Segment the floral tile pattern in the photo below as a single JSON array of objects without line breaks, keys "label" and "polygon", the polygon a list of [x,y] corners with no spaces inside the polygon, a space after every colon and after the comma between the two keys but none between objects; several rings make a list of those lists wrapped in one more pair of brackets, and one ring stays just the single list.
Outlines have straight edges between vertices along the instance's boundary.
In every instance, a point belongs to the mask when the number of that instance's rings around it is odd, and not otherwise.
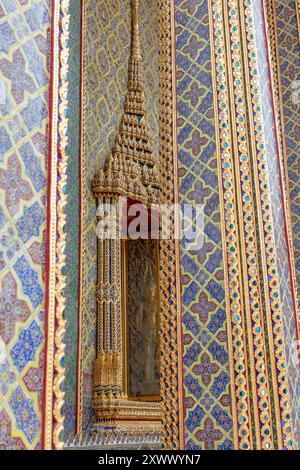
[{"label": "floral tile pattern", "polygon": [[0,449],[39,449],[41,429],[41,394],[43,379],[44,313],[44,284],[43,279],[45,252],[44,244],[46,209],[45,205],[46,185],[46,161],[48,110],[50,5],[49,0],[0,0],[0,195],[1,199],[0,224],[0,340],[5,346],[5,354],[0,359],[0,390],[3,397],[0,404]]},{"label": "floral tile pattern", "polygon": [[203,204],[205,217],[204,222],[204,246],[198,251],[188,251],[183,241],[181,249],[183,321],[185,406],[186,420],[186,449],[233,449],[231,408],[229,396],[229,360],[227,346],[225,296],[220,218],[220,206],[218,190],[218,177],[214,121],[208,2],[201,0],[175,0],[178,115],[179,170],[179,197],[181,203]]}]

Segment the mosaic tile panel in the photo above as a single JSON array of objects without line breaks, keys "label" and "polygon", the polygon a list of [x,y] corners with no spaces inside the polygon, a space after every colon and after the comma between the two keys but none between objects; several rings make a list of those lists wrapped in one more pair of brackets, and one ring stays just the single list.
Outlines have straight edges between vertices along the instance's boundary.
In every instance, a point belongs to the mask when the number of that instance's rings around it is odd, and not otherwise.
[{"label": "mosaic tile panel", "polygon": [[[96,328],[96,296],[95,292],[97,260],[96,255],[96,209],[95,200],[91,190],[91,181],[110,152],[117,134],[126,92],[131,25],[130,1],[116,0],[112,2],[89,0],[85,4],[85,22],[84,39],[85,43],[84,114],[83,192],[84,209],[83,220],[83,239],[82,258],[83,268],[82,291],[82,333],[81,354],[83,414],[83,430],[87,429],[92,421],[92,369],[95,356]],[[158,70],[158,12],[156,0],[142,0],[140,7],[140,24],[142,47],[142,54],[144,62],[145,90],[149,108],[149,123],[154,136],[154,146],[158,152],[159,75]]]},{"label": "mosaic tile panel", "polygon": [[[300,444],[300,402],[299,398],[300,382],[299,368],[295,356],[295,323],[293,309],[293,302],[291,292],[290,273],[287,248],[285,240],[283,212],[277,161],[275,157],[277,153],[274,131],[272,127],[274,120],[270,95],[267,61],[263,51],[265,46],[265,36],[263,30],[261,4],[259,1],[255,10],[256,22],[261,31],[258,37],[261,42],[258,46],[261,77],[264,110],[266,140],[268,148],[268,161],[270,173],[270,183],[272,183],[273,216],[277,250],[277,262],[281,285],[281,291],[286,347],[286,355],[289,373],[290,391],[293,407],[292,411],[293,425],[295,432],[295,442],[298,449]],[[297,154],[295,139],[292,139],[287,127],[285,131],[285,141],[288,158],[288,165],[292,215],[295,255],[298,264],[297,241],[299,234],[295,231],[297,227],[296,218],[297,199],[299,196],[299,162],[295,161]],[[287,45],[298,44],[297,30],[296,23],[294,29],[288,26],[286,9],[284,15],[281,11],[282,20],[286,23],[287,32],[296,38],[296,42],[286,38],[286,45],[281,47],[287,48]],[[292,105],[291,96],[287,96],[286,91],[282,90],[285,95],[283,102],[284,108]],[[288,50],[284,55],[290,61],[293,56]],[[286,119],[292,119],[291,113],[287,113]],[[289,93],[291,93],[291,77],[290,75]],[[294,162],[290,169],[290,161]],[[293,62],[295,66],[297,71],[297,63]],[[296,121],[300,123],[298,116]],[[284,49],[281,48],[281,55]]]},{"label": "mosaic tile panel", "polygon": [[179,194],[181,203],[203,204],[205,217],[204,224],[204,245],[199,251],[193,252],[187,250],[183,241],[181,249],[183,323],[185,408],[186,414],[186,449],[233,449],[233,443],[231,410],[229,390],[229,365],[226,326],[224,273],[220,221],[220,206],[218,186],[218,171],[215,138],[210,39],[210,29],[208,11],[208,2],[200,0],[190,1],[176,0],[175,5],[178,114],[179,174]]},{"label": "mosaic tile panel", "polygon": [[79,174],[80,130],[80,75],[81,69],[80,64],[81,42],[80,32],[81,16],[81,0],[71,0],[69,9],[70,19],[70,37],[68,42],[69,50],[69,83],[68,104],[69,108],[68,141],[67,153],[69,157],[67,173],[68,178],[67,183],[66,229],[66,262],[65,271],[67,282],[65,291],[66,299],[65,317],[67,321],[67,326],[65,340],[66,347],[65,362],[65,379],[64,383],[65,403],[63,412],[65,417],[65,431],[66,435],[75,431],[76,406],[77,372],[78,336],[78,310],[79,256],[79,226],[80,214],[79,187],[80,183]]},{"label": "mosaic tile panel", "polygon": [[2,395],[0,406],[0,449],[35,449],[40,447],[41,431],[41,407],[43,376],[44,318],[44,282],[43,278],[45,254],[46,182],[49,64],[50,43],[49,39],[50,17],[49,0],[0,0],[0,194],[1,198],[0,223],[0,375],[0,387]]},{"label": "mosaic tile panel", "polygon": [[[278,34],[278,48],[282,89],[281,91],[283,104],[283,108],[285,132],[285,142],[287,157],[287,166],[290,196],[293,236],[294,249],[298,287],[298,299],[300,299],[300,116],[299,111],[300,105],[297,91],[298,87],[297,83],[300,79],[300,49],[295,0],[275,0],[276,10],[276,18]],[[292,98],[296,94],[295,99]]]},{"label": "mosaic tile panel", "polygon": [[266,55],[266,41],[262,13],[262,7],[261,2],[256,2],[254,10],[255,20],[257,27],[257,39],[258,61],[263,101],[263,110],[267,152],[267,157],[269,169],[269,180],[272,187],[272,209],[274,225],[274,229],[277,251],[277,264],[280,281],[280,289],[282,304],[286,346],[286,358],[288,366],[290,386],[291,399],[293,406],[293,426],[296,431],[299,427],[300,413],[300,403],[299,399],[300,379],[299,371],[295,359],[294,349],[295,333],[294,308],[291,290],[290,275],[287,246],[285,238],[284,226],[285,225],[282,206],[282,195],[280,185],[276,138],[274,131],[274,118],[270,88],[268,61]]}]

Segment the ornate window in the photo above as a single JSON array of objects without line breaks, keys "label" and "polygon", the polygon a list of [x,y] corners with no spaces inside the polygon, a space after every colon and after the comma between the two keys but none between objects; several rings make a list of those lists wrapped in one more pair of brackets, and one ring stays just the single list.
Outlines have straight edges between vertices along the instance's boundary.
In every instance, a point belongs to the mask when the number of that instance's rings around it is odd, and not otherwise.
[{"label": "ornate window", "polygon": [[[127,216],[125,226],[123,221],[127,211],[128,202],[142,204],[145,212],[151,219],[152,205],[160,203],[161,191],[161,180],[158,155],[152,150],[150,133],[147,121],[147,109],[143,86],[138,18],[138,1],[132,1],[132,40],[128,80],[128,89],[125,101],[124,111],[114,149],[107,159],[105,168],[100,170],[92,185],[98,206],[98,276],[97,295],[98,311],[97,356],[94,367],[94,407],[96,418],[96,426],[133,427],[160,428],[161,419],[158,327],[159,323],[159,277],[158,273],[159,255],[157,240],[140,239],[136,240],[121,240],[124,230],[128,231]],[[115,230],[114,235],[109,229],[112,222]],[[109,216],[113,213],[114,222]]]}]

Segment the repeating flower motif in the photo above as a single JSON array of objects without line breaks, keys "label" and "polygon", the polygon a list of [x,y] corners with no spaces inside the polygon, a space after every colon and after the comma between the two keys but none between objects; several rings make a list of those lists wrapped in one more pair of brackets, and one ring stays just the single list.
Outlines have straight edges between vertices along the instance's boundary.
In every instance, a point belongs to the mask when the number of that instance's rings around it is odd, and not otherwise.
[{"label": "repeating flower motif", "polygon": [[32,444],[35,439],[40,431],[40,421],[37,416],[33,406],[33,400],[25,396],[23,391],[22,391],[21,387],[17,387],[17,388],[13,393],[9,401],[10,406],[14,413],[16,420],[17,429],[24,433],[29,443]]},{"label": "repeating flower motif", "polygon": [[40,355],[39,363],[38,367],[30,367],[27,372],[23,378],[23,380],[27,388],[30,392],[34,392],[38,393],[39,397],[39,399],[40,403],[42,398],[43,382],[43,367],[44,355],[42,352]]},{"label": "repeating flower motif", "polygon": [[[41,327],[44,323],[43,305],[44,291],[39,282],[44,272],[45,246],[41,244],[45,224],[46,198],[47,139],[49,75],[47,68],[50,58],[50,0],[0,0],[0,95],[0,113],[2,117],[0,129],[0,193],[2,197],[0,209],[0,395],[6,398],[5,411],[0,407],[0,449],[30,449],[39,448],[41,424],[39,417],[41,413],[40,389],[42,385],[43,357],[37,358],[42,348],[38,346],[43,339]],[[27,363],[33,359],[40,362],[34,375]],[[24,375],[16,374],[15,368],[9,369],[13,360],[24,371]],[[34,320],[40,329],[29,329]],[[20,343],[17,360],[13,355]],[[28,213],[27,223],[21,217]]]},{"label": "repeating flower motif", "polygon": [[191,310],[193,313],[197,313],[199,316],[199,320],[204,324],[207,322],[209,313],[215,310],[216,306],[216,304],[212,301],[208,299],[208,296],[205,291],[202,291],[198,296],[196,302],[192,305]]},{"label": "repeating flower motif", "polygon": [[22,178],[22,173],[21,164],[16,154],[14,154],[8,159],[7,168],[5,169],[0,169],[0,188],[5,189],[5,200],[6,206],[12,216],[16,214],[19,208],[19,204],[21,199],[28,201],[33,197],[33,193],[30,184]]},{"label": "repeating flower motif", "polygon": [[16,324],[18,322],[25,322],[30,315],[30,310],[26,302],[18,298],[17,285],[12,273],[10,271],[4,278],[2,282],[2,288],[0,292],[0,327],[1,335],[5,343],[8,344],[14,336]]},{"label": "repeating flower motif", "polygon": [[1,238],[1,242],[2,244],[6,249],[6,255],[10,260],[19,249],[20,245],[18,241],[12,228],[10,227],[7,232],[8,233],[4,234]]},{"label": "repeating flower motif", "polygon": [[37,349],[43,340],[43,336],[40,328],[34,320],[27,329],[22,330],[16,343],[11,351],[11,356],[14,363],[20,373],[24,368],[28,362],[34,360]]},{"label": "repeating flower motif", "polygon": [[203,96],[206,92],[205,88],[201,87],[199,83],[195,81],[193,81],[190,88],[185,94],[184,92],[183,98],[188,101],[192,104],[192,106],[196,107],[199,102],[201,96]]},{"label": "repeating flower motif", "polygon": [[195,435],[198,441],[203,443],[206,450],[212,450],[216,449],[216,442],[218,442],[221,438],[222,440],[223,435],[220,429],[216,428],[215,427],[214,423],[211,418],[209,418],[209,417],[205,419],[203,429],[200,429]]},{"label": "repeating flower motif", "polygon": [[25,68],[25,60],[19,48],[13,54],[12,59],[12,63],[6,59],[0,60],[0,69],[5,77],[9,79],[11,83],[11,91],[14,98],[16,104],[20,104],[24,99],[24,92],[26,91],[32,94],[36,91],[36,86],[34,81],[30,75],[26,73]]},{"label": "repeating flower motif", "polygon": [[211,194],[212,190],[211,188],[207,187],[204,186],[203,181],[201,181],[197,180],[194,185],[193,190],[192,190],[187,194],[187,198],[191,201],[193,201],[197,204],[204,204],[205,199]]},{"label": "repeating flower motif", "polygon": [[32,259],[35,264],[40,264],[44,265],[46,249],[46,243],[45,232],[44,234],[42,243],[38,242],[34,242],[29,248],[28,251]]},{"label": "repeating flower motif", "polygon": [[208,142],[208,141],[207,137],[203,135],[201,136],[200,132],[198,129],[194,129],[192,133],[191,139],[186,142],[185,147],[189,150],[191,150],[192,154],[196,157],[200,155],[201,151],[201,150]]},{"label": "repeating flower motif", "polygon": [[0,392],[2,396],[6,395],[9,389],[10,385],[14,382],[15,378],[15,374],[10,370],[9,365],[7,360],[3,361],[5,362],[0,363]]},{"label": "repeating flower motif", "polygon": [[44,221],[44,211],[38,202],[35,202],[32,206],[24,208],[24,215],[17,221],[16,225],[20,236],[23,242],[26,243],[31,237],[38,236],[40,231],[41,226]]},{"label": "repeating flower motif", "polygon": [[207,388],[212,380],[212,376],[217,373],[220,367],[214,362],[212,362],[210,357],[207,353],[203,353],[201,357],[200,358],[199,364],[195,365],[192,370],[193,373],[200,376],[203,383]]},{"label": "repeating flower motif", "polygon": [[183,48],[183,52],[188,55],[190,59],[194,60],[198,57],[199,52],[203,47],[204,43],[202,39],[195,35],[192,35],[189,39],[189,41],[187,45]]}]

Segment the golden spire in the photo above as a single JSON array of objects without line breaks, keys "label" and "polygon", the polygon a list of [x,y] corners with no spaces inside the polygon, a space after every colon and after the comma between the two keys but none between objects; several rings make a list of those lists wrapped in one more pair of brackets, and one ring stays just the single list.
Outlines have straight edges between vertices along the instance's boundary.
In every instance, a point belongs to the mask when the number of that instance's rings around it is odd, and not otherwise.
[{"label": "golden spire", "polygon": [[132,20],[132,28],[131,49],[129,62],[127,91],[124,108],[124,113],[121,120],[119,131],[112,154],[108,157],[104,170],[100,170],[98,177],[93,182],[93,189],[96,195],[102,193],[119,195],[132,198],[149,206],[153,203],[159,203],[160,198],[161,184],[159,166],[159,159],[155,154],[151,146],[152,138],[148,128],[147,115],[147,106],[142,77],[142,65],[141,48],[138,16],[139,10],[139,0],[132,0],[131,4]]},{"label": "golden spire", "polygon": [[132,37],[131,54],[132,58],[134,58],[138,60],[141,60],[141,50],[140,44],[139,23],[139,13],[138,15],[139,7],[139,0],[132,0]]},{"label": "golden spire", "polygon": [[144,91],[142,75],[142,68],[141,47],[139,27],[139,0],[132,0],[131,6],[132,14],[132,31],[131,50],[129,62],[128,79],[128,89],[129,93],[127,94],[125,106],[125,112],[132,113],[143,116],[146,112],[146,100],[143,91]]}]

